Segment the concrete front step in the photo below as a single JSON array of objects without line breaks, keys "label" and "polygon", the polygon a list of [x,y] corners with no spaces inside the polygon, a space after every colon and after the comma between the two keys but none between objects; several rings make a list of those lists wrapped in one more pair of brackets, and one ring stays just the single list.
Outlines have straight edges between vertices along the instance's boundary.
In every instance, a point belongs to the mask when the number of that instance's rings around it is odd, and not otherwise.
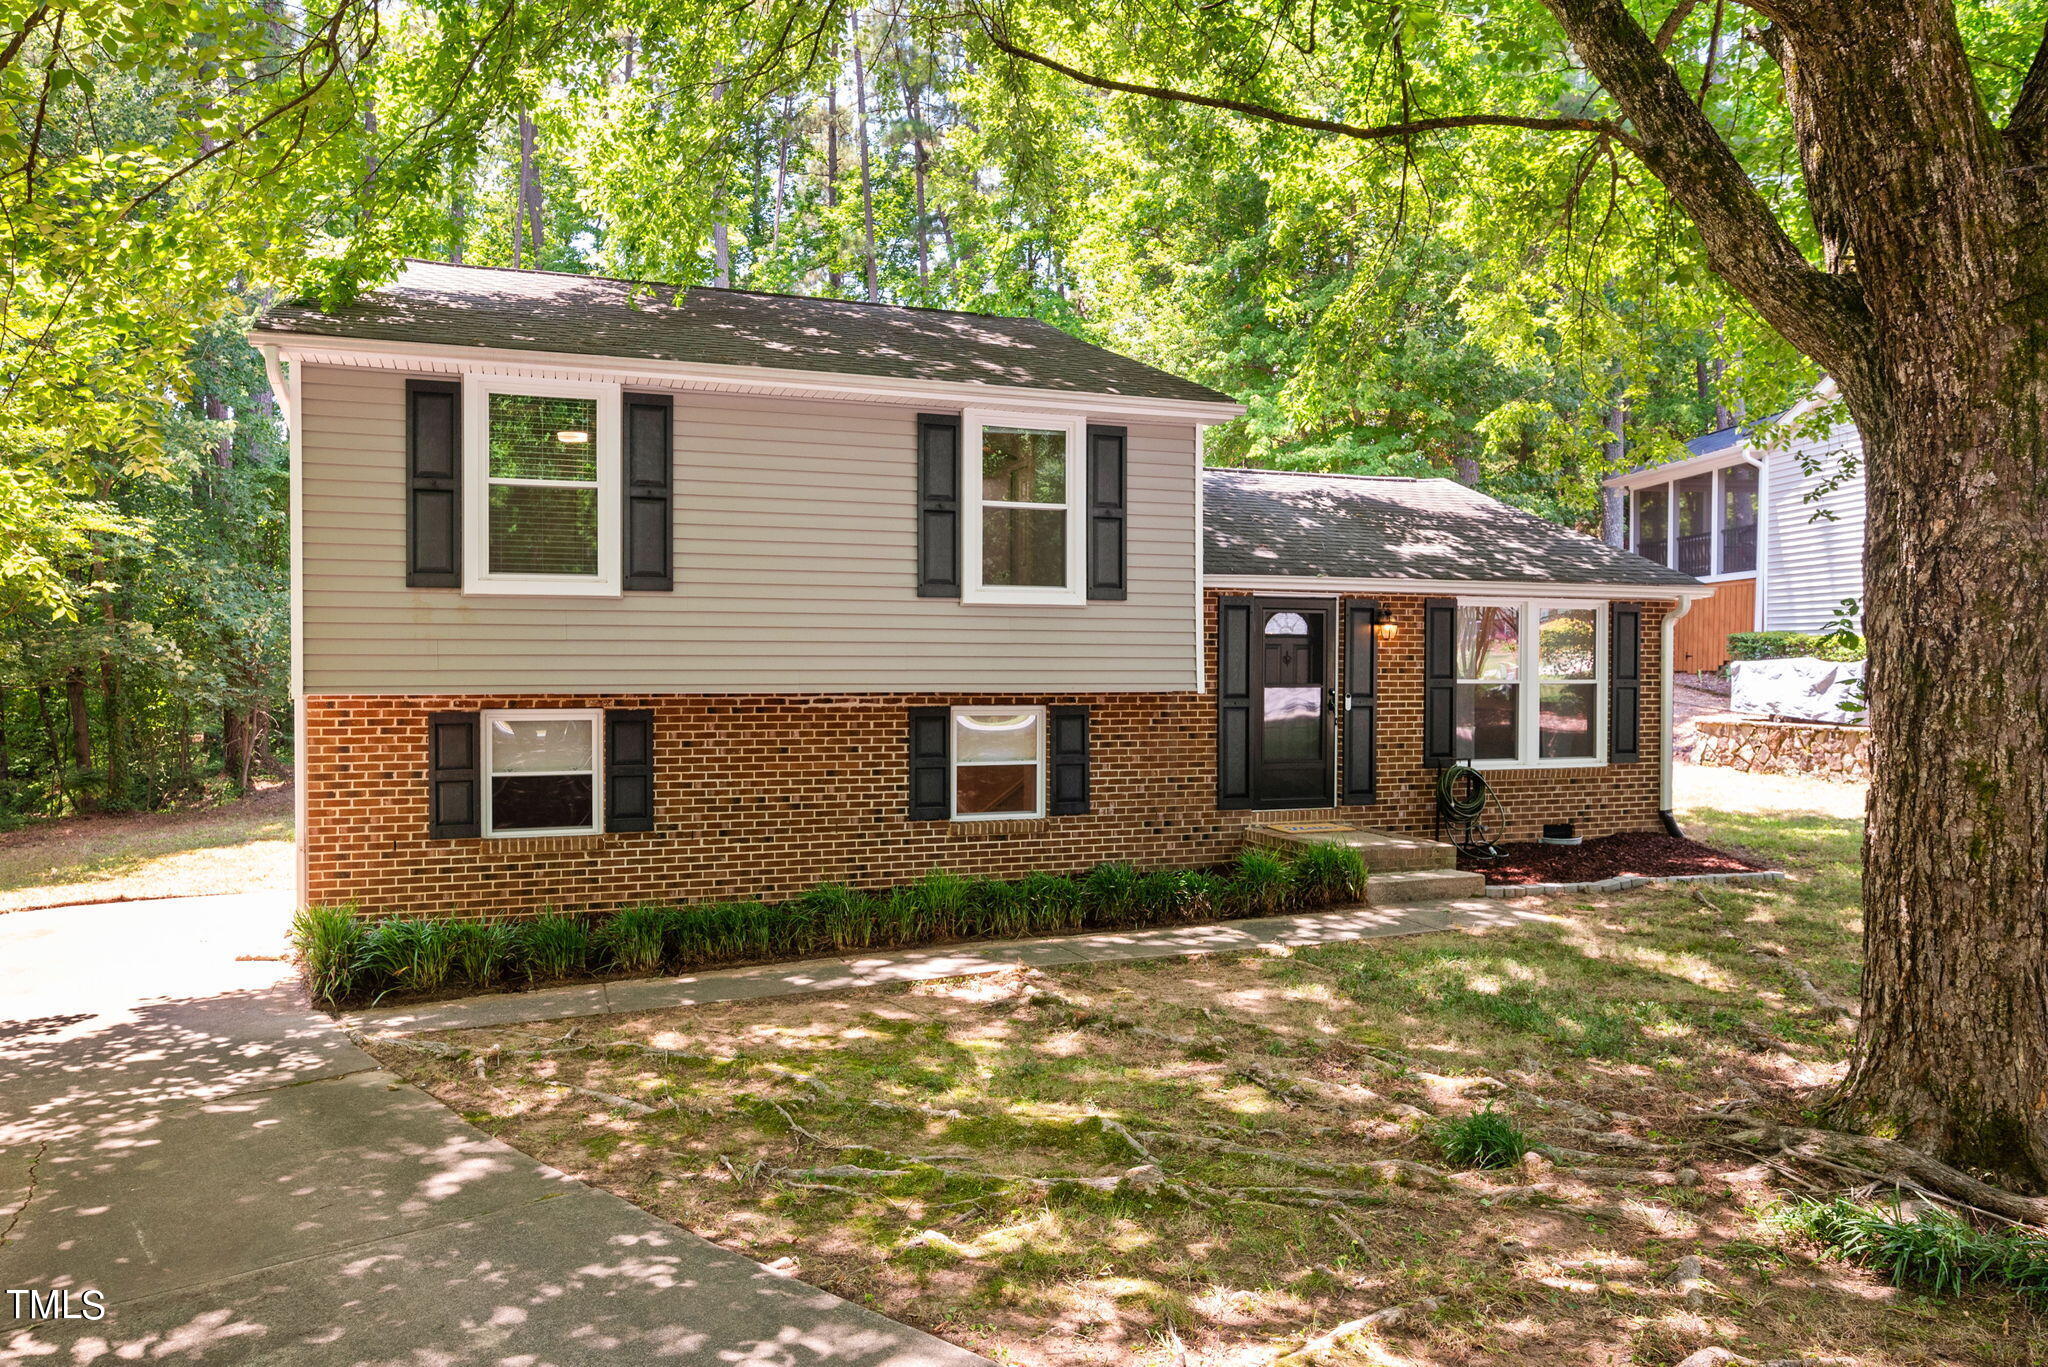
[{"label": "concrete front step", "polygon": [[1359,851],[1369,872],[1378,873],[1434,869],[1455,870],[1456,848],[1449,843],[1367,829],[1340,821],[1301,821],[1249,826],[1246,835],[1249,844],[1293,852],[1318,842],[1340,844]]},{"label": "concrete front step", "polygon": [[1485,895],[1485,880],[1481,873],[1442,868],[1428,868],[1373,873],[1368,876],[1365,903],[1375,906],[1394,906],[1448,899],[1481,897]]}]

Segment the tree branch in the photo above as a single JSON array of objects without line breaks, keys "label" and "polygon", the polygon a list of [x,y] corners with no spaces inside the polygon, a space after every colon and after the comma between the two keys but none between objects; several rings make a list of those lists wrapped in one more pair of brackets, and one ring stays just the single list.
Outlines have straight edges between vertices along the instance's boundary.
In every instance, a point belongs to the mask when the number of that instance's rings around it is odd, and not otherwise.
[{"label": "tree branch", "polygon": [[1439,130],[1478,127],[1507,127],[1539,131],[1588,133],[1609,137],[1632,147],[1635,141],[1619,124],[1607,119],[1479,114],[1434,117],[1373,126],[1363,126],[1288,112],[1251,102],[1117,80],[1092,74],[1016,44],[991,24],[983,28],[991,43],[1007,55],[1033,63],[1092,88],[1223,110],[1289,126],[1370,141],[1393,139]]},{"label": "tree branch", "polygon": [[2044,24],[2044,37],[2034,56],[2023,81],[2005,128],[2006,139],[2027,163],[2042,155],[2048,143],[2048,24]]},{"label": "tree branch", "polygon": [[1654,48],[1660,53],[1665,52],[1674,40],[1681,26],[1702,0],[1678,0],[1659,27],[1653,41]]},{"label": "tree branch", "polygon": [[1688,216],[1701,234],[1710,266],[1788,340],[1826,370],[1840,375],[1850,369],[1851,354],[1860,349],[1870,322],[1859,289],[1852,280],[1819,271],[1794,244],[1707,115],[1694,102],[1675,72],[1621,0],[1545,0],[1575,49],[1631,124],[1636,138],[1630,147]]}]

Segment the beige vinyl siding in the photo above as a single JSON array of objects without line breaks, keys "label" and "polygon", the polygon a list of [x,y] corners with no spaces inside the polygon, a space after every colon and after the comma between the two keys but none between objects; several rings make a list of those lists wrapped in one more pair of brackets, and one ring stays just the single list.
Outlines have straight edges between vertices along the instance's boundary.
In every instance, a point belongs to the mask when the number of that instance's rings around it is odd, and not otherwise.
[{"label": "beige vinyl siding", "polygon": [[1076,606],[969,606],[915,595],[915,410],[860,403],[676,392],[675,591],[609,599],[488,596],[405,587],[404,375],[310,364],[301,379],[305,689],[318,693],[513,691],[739,692],[1182,690],[1194,685],[1195,434],[1193,427],[1129,423],[1129,599]]},{"label": "beige vinyl siding", "polygon": [[[1763,621],[1766,630],[1815,631],[1825,627],[1844,598],[1861,599],[1866,485],[1860,465],[1863,444],[1853,424],[1843,423],[1833,427],[1824,439],[1767,455],[1764,500],[1767,521]],[[1809,502],[1806,496],[1842,472],[1844,455],[1859,461],[1856,472],[1834,489]],[[1802,467],[1801,454],[1818,459],[1818,470],[1810,476]]]}]

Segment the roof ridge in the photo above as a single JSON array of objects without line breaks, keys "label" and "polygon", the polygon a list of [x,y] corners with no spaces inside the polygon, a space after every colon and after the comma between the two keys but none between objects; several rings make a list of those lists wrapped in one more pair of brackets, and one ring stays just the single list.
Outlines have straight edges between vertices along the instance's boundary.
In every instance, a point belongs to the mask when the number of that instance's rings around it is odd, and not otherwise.
[{"label": "roof ridge", "polygon": [[428,258],[402,257],[405,263],[456,269],[593,281],[633,286],[656,287],[673,291],[746,296],[906,312],[925,312],[957,317],[993,319],[1009,323],[1031,323],[1065,332],[1049,322],[1031,315],[1009,314],[872,300],[860,300],[726,286],[686,285],[668,281],[585,272],[549,270],[439,261]]},{"label": "roof ridge", "polygon": [[[1472,487],[1445,476],[1418,476],[1374,475],[1356,472],[1299,470],[1290,470],[1260,467],[1204,466],[1205,473],[1244,473],[1267,474],[1333,479],[1411,483],[1449,483],[1468,489]],[[1476,493],[1483,491],[1471,490]]]}]

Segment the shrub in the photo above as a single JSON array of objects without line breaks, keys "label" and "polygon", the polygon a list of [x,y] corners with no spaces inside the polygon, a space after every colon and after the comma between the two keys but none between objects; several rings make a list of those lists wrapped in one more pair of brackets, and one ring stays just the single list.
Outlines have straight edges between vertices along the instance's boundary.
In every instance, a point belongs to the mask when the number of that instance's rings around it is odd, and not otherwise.
[{"label": "shrub", "polygon": [[792,910],[776,910],[758,902],[735,902],[679,908],[665,916],[665,948],[670,963],[679,969],[771,957],[779,953],[806,953],[812,946],[800,916]]},{"label": "shrub", "polygon": [[310,990],[317,1000],[337,1005],[355,996],[361,987],[361,949],[367,926],[350,906],[308,906],[294,915],[289,938],[304,965]]},{"label": "shrub", "polygon": [[446,986],[454,965],[456,942],[452,922],[432,919],[394,918],[373,923],[364,934],[360,957],[366,979],[387,989],[398,988],[429,993]]},{"label": "shrub", "polygon": [[450,932],[453,976],[458,980],[477,987],[488,987],[510,976],[516,970],[519,946],[517,932],[511,923],[495,920],[453,923],[449,928]]},{"label": "shrub", "polygon": [[1910,1219],[1900,1207],[1865,1204],[1838,1197],[1826,1200],[1802,1200],[1781,1208],[1774,1220],[1780,1227],[1812,1238],[1835,1257],[1877,1270],[1900,1286],[1919,1287],[1946,1294],[2003,1287],[2018,1292],[2039,1307],[2048,1307],[2048,1238],[2024,1231],[1983,1231],[1945,1210],[1931,1209]]},{"label": "shrub", "polygon": [[1850,661],[1866,659],[1867,649],[1859,639],[1853,641],[1830,635],[1785,631],[1733,632],[1727,639],[1731,658],[1742,660],[1760,660],[1809,657],[1832,661]]},{"label": "shrub", "polygon": [[1021,884],[981,878],[970,885],[967,898],[967,909],[961,924],[954,928],[954,933],[964,937],[983,936],[998,938],[1014,938],[1030,932],[1030,903]]},{"label": "shrub", "polygon": [[1073,878],[1041,872],[1028,875],[1013,886],[1023,903],[1023,933],[1034,934],[1060,933],[1080,929],[1084,921],[1083,900],[1080,885]]},{"label": "shrub", "polygon": [[1253,916],[1278,914],[1288,909],[1292,888],[1292,873],[1286,861],[1269,850],[1249,848],[1240,853],[1230,875],[1227,895],[1230,909],[1235,914]]},{"label": "shrub", "polygon": [[529,976],[537,980],[575,976],[585,971],[594,957],[594,941],[590,925],[580,917],[551,912],[517,924],[519,956]]},{"label": "shrub", "polygon": [[868,948],[876,943],[877,917],[874,899],[845,884],[825,883],[815,887],[800,896],[791,906],[818,944],[836,951]]},{"label": "shrub", "polygon": [[1086,924],[1095,927],[1111,928],[1127,924],[1138,911],[1141,876],[1133,865],[1123,862],[1106,862],[1092,868],[1080,878],[1081,897]]},{"label": "shrub", "polygon": [[1142,875],[1138,885],[1136,901],[1142,920],[1161,922],[1189,922],[1201,919],[1212,909],[1214,878],[1197,872],[1175,870]]},{"label": "shrub", "polygon": [[1365,894],[1367,869],[1362,855],[1355,849],[1333,843],[1316,843],[1302,850],[1292,863],[1292,893],[1295,904],[1304,907],[1320,907],[1360,900]]},{"label": "shrub", "polygon": [[664,946],[667,918],[665,910],[655,906],[642,905],[622,909],[608,918],[595,932],[595,946],[611,964],[626,972],[651,973],[659,970],[664,958]]},{"label": "shrub", "polygon": [[1475,1114],[1445,1120],[1437,1126],[1436,1140],[1444,1160],[1455,1167],[1492,1169],[1513,1166],[1532,1147],[1526,1134],[1507,1116],[1494,1111],[1490,1104]]},{"label": "shrub", "polygon": [[919,883],[907,890],[914,899],[927,933],[941,935],[971,935],[973,881],[934,867]]}]

